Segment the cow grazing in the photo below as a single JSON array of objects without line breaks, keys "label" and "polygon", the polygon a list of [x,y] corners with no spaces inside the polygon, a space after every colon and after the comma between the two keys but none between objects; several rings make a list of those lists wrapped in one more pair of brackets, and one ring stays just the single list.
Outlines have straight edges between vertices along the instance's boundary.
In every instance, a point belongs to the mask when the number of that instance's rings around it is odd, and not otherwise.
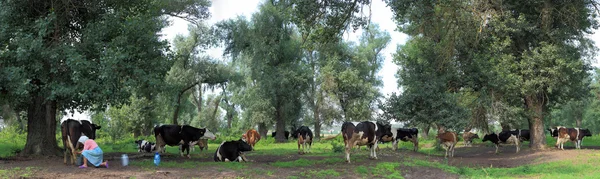
[{"label": "cow grazing", "polygon": [[591,132],[587,129],[577,128],[568,128],[560,126],[556,128],[555,129],[552,135],[557,137],[557,142],[555,146],[556,147],[560,149],[564,150],[563,146],[565,142],[570,141],[572,141],[575,145],[576,149],[581,149],[581,147],[582,141],[585,136],[592,136]]},{"label": "cow grazing", "polygon": [[145,140],[136,140],[135,143],[137,144],[138,148],[138,152],[151,152],[155,150],[155,143],[150,142]]},{"label": "cow grazing", "polygon": [[260,140],[260,136],[258,132],[256,130],[252,129],[249,129],[244,135],[243,133],[242,140],[243,140],[248,143],[248,144],[252,146],[252,150],[254,150],[254,147],[256,143]]},{"label": "cow grazing", "polygon": [[463,133],[464,146],[471,146],[472,144],[473,139],[479,139],[479,138],[478,134],[470,132],[467,132]]},{"label": "cow grazing", "polygon": [[[286,136],[284,136],[286,140],[288,140],[290,135],[290,132],[288,131],[284,131],[284,135]],[[276,136],[276,132],[272,132],[272,135],[270,135],[274,138]]]},{"label": "cow grazing", "polygon": [[156,141],[156,151],[165,152],[165,145],[174,146],[181,145],[180,155],[183,156],[183,152],[187,149],[187,157],[190,158],[189,151],[190,145],[195,145],[200,139],[206,138],[214,140],[216,138],[214,134],[205,128],[197,128],[187,125],[162,125],[154,128],[154,130]]},{"label": "cow grazing", "polygon": [[344,122],[341,130],[343,134],[345,146],[346,160],[350,164],[350,153],[352,148],[356,145],[360,146],[365,145],[370,149],[370,153],[369,158],[373,159],[377,159],[376,150],[378,144],[378,140],[385,136],[393,136],[391,129],[391,125],[385,125],[379,122],[375,123],[366,121],[355,124],[350,122]]},{"label": "cow grazing", "polygon": [[[313,135],[312,131],[306,126],[302,126],[296,130],[292,134],[293,137],[298,139],[298,152],[299,154],[303,154],[309,152],[312,145]],[[302,152],[300,149],[301,145],[302,147]]]},{"label": "cow grazing", "polygon": [[[409,142],[407,141],[409,141],[413,143],[413,150],[416,151],[418,150],[418,143],[419,145],[418,138],[418,129],[416,128],[392,128],[390,132],[394,135],[390,139],[393,140],[393,145],[392,143],[393,150],[397,150],[399,141]],[[390,140],[385,137],[382,137],[382,140],[385,141]]]},{"label": "cow grazing", "polygon": [[450,153],[450,157],[454,157],[454,153],[455,147],[458,141],[458,138],[456,133],[448,131],[446,131],[446,132],[438,134],[436,137],[437,138],[440,140],[440,143],[445,150],[446,151],[445,155],[445,159]]},{"label": "cow grazing", "polygon": [[214,155],[214,161],[216,162],[223,161],[221,162],[232,161],[237,161],[239,162],[244,161],[248,161],[243,157],[242,153],[247,151],[251,151],[252,150],[252,146],[251,146],[247,143],[241,139],[237,141],[223,141],[217,149]]},{"label": "cow grazing", "polygon": [[77,155],[75,151],[79,147],[77,142],[80,137],[84,135],[91,139],[95,139],[96,135],[96,130],[101,128],[101,126],[97,126],[96,124],[92,124],[89,120],[83,120],[67,119],[65,120],[61,120],[61,128],[62,140],[64,148],[64,163],[67,164],[67,156],[71,155],[71,165],[75,165],[75,160]]},{"label": "cow grazing", "polygon": [[[489,141],[495,144],[496,150],[495,154],[496,153],[498,153],[498,148],[501,143],[507,144],[514,143],[516,146],[516,152],[518,153],[520,150],[520,146],[521,140],[527,138],[525,139],[529,140],[529,134],[528,130],[511,130],[509,131],[503,131],[498,134],[493,133],[491,134],[487,134],[483,137],[482,142]],[[527,131],[527,136],[524,135],[524,131]]]}]

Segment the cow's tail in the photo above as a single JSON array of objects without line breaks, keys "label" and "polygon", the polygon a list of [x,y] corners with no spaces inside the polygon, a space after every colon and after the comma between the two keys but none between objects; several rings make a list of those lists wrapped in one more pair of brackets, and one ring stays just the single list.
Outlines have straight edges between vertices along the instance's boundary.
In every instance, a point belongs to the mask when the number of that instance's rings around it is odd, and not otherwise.
[{"label": "cow's tail", "polygon": [[334,139],[341,135],[343,133],[341,132],[337,134],[338,135],[326,137],[320,140],[329,140]]}]

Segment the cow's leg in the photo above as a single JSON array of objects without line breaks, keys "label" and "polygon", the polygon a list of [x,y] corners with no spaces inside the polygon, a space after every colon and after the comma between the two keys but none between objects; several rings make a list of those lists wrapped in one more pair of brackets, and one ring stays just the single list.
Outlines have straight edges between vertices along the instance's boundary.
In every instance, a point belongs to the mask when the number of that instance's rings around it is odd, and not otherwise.
[{"label": "cow's leg", "polygon": [[353,145],[354,143],[352,139],[353,138],[349,139],[347,143],[346,142],[345,150],[346,158],[346,162],[350,163],[350,151],[353,149],[354,145]]},{"label": "cow's leg", "polygon": [[378,147],[378,142],[376,139],[373,149],[373,157],[374,159],[378,159],[376,154],[376,150]]},{"label": "cow's leg", "polygon": [[443,144],[443,148],[445,149],[445,158],[447,158],[448,154],[449,147],[446,146],[446,144]]},{"label": "cow's leg", "polygon": [[515,140],[516,149],[516,153],[518,153],[520,150],[520,145],[519,140]]},{"label": "cow's leg", "polygon": [[392,144],[393,151],[396,151],[398,147],[398,141],[394,139],[392,140],[394,140]]},{"label": "cow's leg", "polygon": [[454,155],[455,147],[457,143],[456,141],[452,146],[452,154],[451,156],[453,159]]},{"label": "cow's leg", "polygon": [[495,148],[496,148],[495,152],[497,155],[498,151],[499,144],[495,144]]}]

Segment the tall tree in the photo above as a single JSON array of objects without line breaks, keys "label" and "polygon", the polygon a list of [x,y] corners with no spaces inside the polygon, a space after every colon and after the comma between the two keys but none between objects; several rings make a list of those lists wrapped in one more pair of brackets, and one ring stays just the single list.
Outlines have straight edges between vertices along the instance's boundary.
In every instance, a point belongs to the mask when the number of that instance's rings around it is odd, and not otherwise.
[{"label": "tall tree", "polygon": [[25,0],[21,1],[1,0],[0,5],[0,59],[0,89],[3,99],[10,99],[15,102],[16,109],[27,111],[28,133],[26,145],[20,154],[55,155],[60,153],[56,141],[57,111],[67,109],[85,110],[95,105],[101,108],[111,104],[126,103],[133,92],[140,95],[152,95],[159,91],[161,82],[171,62],[166,60],[167,42],[160,40],[159,31],[168,24],[165,15],[186,17],[191,20],[207,18],[210,1],[202,0],[165,1],[159,0],[104,1],[47,0],[41,1]]},{"label": "tall tree", "polygon": [[[251,102],[263,104],[261,108],[268,110],[257,114],[266,114],[267,118],[275,121],[277,133],[284,133],[286,122],[299,118],[301,113],[301,94],[306,88],[307,78],[304,67],[307,65],[302,65],[300,43],[293,26],[288,15],[290,5],[283,2],[266,2],[259,7],[259,11],[253,15],[250,22],[240,18],[236,20],[232,20],[221,23],[221,26],[225,31],[226,54],[231,54],[235,60],[241,54],[247,56],[245,65],[249,68],[249,80],[246,84],[250,87],[244,95],[253,96],[253,99],[266,99],[262,102],[256,101]],[[277,142],[282,142],[286,140],[283,135],[279,135],[275,138]],[[258,104],[251,104],[255,106]]]}]

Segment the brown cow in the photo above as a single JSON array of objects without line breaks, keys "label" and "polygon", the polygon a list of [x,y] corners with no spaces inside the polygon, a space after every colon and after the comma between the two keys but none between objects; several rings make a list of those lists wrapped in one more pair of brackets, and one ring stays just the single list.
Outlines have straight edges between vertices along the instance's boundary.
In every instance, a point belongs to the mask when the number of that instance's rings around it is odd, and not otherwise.
[{"label": "brown cow", "polygon": [[471,146],[472,144],[473,139],[479,139],[479,138],[478,134],[470,132],[467,132],[463,133],[464,146]]},{"label": "brown cow", "polygon": [[448,155],[448,153],[450,153],[450,157],[453,157],[454,155],[454,149],[458,141],[457,134],[453,132],[446,131],[446,132],[438,134],[438,135],[435,137],[440,139],[440,143],[445,150],[446,150],[445,157],[445,159]]},{"label": "brown cow", "polygon": [[560,126],[558,126],[555,130],[557,131],[555,135],[553,132],[552,136],[557,135],[557,142],[555,146],[556,147],[560,149],[564,150],[563,145],[564,143],[568,141],[572,141],[575,145],[576,149],[581,149],[581,145],[582,141],[585,136],[592,136],[591,132],[587,129],[575,128],[568,128]]},{"label": "brown cow", "polygon": [[260,140],[260,135],[256,130],[252,129],[250,129],[242,136],[242,140],[246,142],[251,146],[252,146],[252,150],[254,150],[254,147],[256,143]]}]

